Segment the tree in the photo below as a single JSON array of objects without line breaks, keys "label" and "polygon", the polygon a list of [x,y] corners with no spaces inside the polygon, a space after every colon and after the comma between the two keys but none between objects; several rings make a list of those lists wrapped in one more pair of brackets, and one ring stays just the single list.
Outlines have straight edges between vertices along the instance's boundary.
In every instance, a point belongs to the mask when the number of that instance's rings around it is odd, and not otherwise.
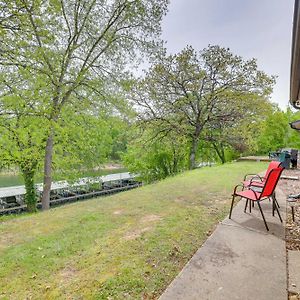
[{"label": "tree", "polygon": [[[293,129],[289,126],[288,125],[287,132],[287,145],[292,148],[299,149],[300,149],[300,138],[299,131]],[[289,123],[296,121],[300,119],[300,115],[299,111],[294,112],[290,109],[287,109],[286,114],[288,122]]]},{"label": "tree", "polygon": [[137,106],[140,121],[146,126],[150,123],[158,129],[154,132],[158,139],[174,131],[178,134],[187,138],[189,142],[189,169],[196,168],[196,155],[201,135],[205,128],[214,127],[218,124],[231,124],[244,116],[247,110],[246,99],[251,99],[256,97],[265,98],[270,94],[275,79],[258,70],[255,59],[245,61],[239,56],[233,55],[230,50],[217,46],[209,46],[198,53],[191,47],[187,47],[178,54],[168,56],[164,54],[158,57],[156,62],[146,74],[144,79],[140,80],[133,92],[132,99]]},{"label": "tree", "polygon": [[28,211],[32,212],[36,210],[36,194],[34,181],[34,177],[40,165],[42,159],[44,146],[46,137],[45,131],[40,129],[47,124],[43,117],[35,115],[35,111],[30,107],[24,104],[26,103],[23,98],[7,95],[9,96],[3,97],[2,96],[0,108],[0,126],[1,130],[0,139],[0,148],[1,166],[17,166],[19,167],[24,180],[26,190],[25,201]]},{"label": "tree", "polygon": [[[0,139],[0,154],[2,166],[18,166],[24,179],[26,191],[25,200],[28,211],[35,211],[37,199],[35,189],[34,179],[36,174],[39,173],[48,132],[49,128],[49,122],[44,114],[41,105],[48,102],[40,98],[39,94],[39,90],[43,82],[27,80],[23,77],[16,74],[11,73],[9,74],[1,74],[0,89],[0,126],[1,130]],[[73,105],[68,104],[63,107],[61,117],[55,125],[55,150],[53,154],[54,168],[61,175],[66,175],[70,178],[70,172],[73,178],[78,178],[78,173],[73,168],[82,169],[82,164],[87,168],[92,168],[97,166],[106,159],[111,150],[112,139],[110,132],[110,124],[107,112],[103,107],[95,107],[93,111],[88,110],[90,107],[90,100],[81,98],[80,105],[75,100]]]},{"label": "tree", "polygon": [[110,129],[110,134],[112,141],[112,148],[109,157],[112,160],[121,160],[122,155],[127,152],[128,138],[128,131],[130,126],[127,120],[124,120],[123,116],[115,115],[111,115],[113,116],[109,116],[108,121]]},{"label": "tree", "polygon": [[261,153],[267,154],[268,152],[278,150],[284,148],[292,148],[299,149],[300,143],[299,132],[293,129],[289,125],[289,123],[300,119],[300,114],[289,109],[285,112],[276,107],[275,109],[267,114],[267,118],[261,123],[261,130],[256,140],[258,145],[258,152]]},{"label": "tree", "polygon": [[0,37],[3,32],[7,30],[12,31],[16,31],[20,29],[18,18],[19,14],[23,11],[24,7],[21,5],[16,5],[11,1],[1,1],[0,4],[0,9],[1,7],[0,14]]},{"label": "tree", "polygon": [[254,147],[253,142],[255,143],[261,131],[261,127],[266,118],[274,109],[273,105],[266,98],[258,97],[255,95],[248,94],[242,99],[237,99],[235,106],[239,109],[239,113],[236,113],[234,118],[227,120],[227,122],[209,123],[207,127],[203,132],[203,139],[209,143],[210,143],[222,163],[226,163],[226,152],[232,150],[238,154],[257,150],[256,145]]},{"label": "tree", "polygon": [[135,138],[129,146],[127,151],[123,156],[123,162],[130,172],[138,174],[144,182],[151,182],[165,178],[176,174],[186,169],[188,164],[187,146],[187,142],[182,137],[172,134],[165,137],[158,141],[151,138],[153,134],[149,128],[147,131]]},{"label": "tree", "polygon": [[262,124],[262,131],[258,138],[258,143],[259,147],[258,151],[261,153],[266,153],[277,150],[286,146],[287,146],[287,141],[289,129],[288,120],[286,114],[279,110],[272,113],[274,114],[269,114],[265,121]]},{"label": "tree", "polygon": [[61,119],[60,118],[56,124],[55,131],[55,142],[53,154],[53,169],[60,177],[64,174],[64,178],[73,179],[78,179],[83,170],[91,170],[100,166],[105,161],[112,150],[112,145],[111,126],[109,117],[105,116],[105,112],[95,114],[84,110],[80,111],[79,108],[82,108],[82,104],[77,110],[76,107],[64,107]]},{"label": "tree", "polygon": [[[1,25],[4,32],[1,47],[2,55],[0,61],[2,68],[13,68],[18,72],[23,72],[35,79],[37,75],[45,84],[44,88],[40,90],[40,94],[47,95],[49,99],[46,105],[49,124],[48,136],[46,141],[44,165],[44,188],[42,202],[42,208],[48,210],[51,184],[51,176],[55,130],[55,125],[61,117],[63,107],[69,103],[82,97],[71,97],[77,93],[84,97],[88,90],[93,92],[103,99],[110,91],[104,89],[106,81],[115,81],[126,62],[135,60],[138,56],[136,50],[144,51],[152,49],[156,45],[154,41],[160,31],[160,21],[167,8],[168,0],[133,0],[99,1],[89,0],[85,1],[81,0],[72,1],[58,0],[45,1],[37,0],[2,0],[0,9],[5,8],[8,15],[18,11],[17,17],[3,20]],[[4,28],[19,26],[18,32],[4,29]]]}]

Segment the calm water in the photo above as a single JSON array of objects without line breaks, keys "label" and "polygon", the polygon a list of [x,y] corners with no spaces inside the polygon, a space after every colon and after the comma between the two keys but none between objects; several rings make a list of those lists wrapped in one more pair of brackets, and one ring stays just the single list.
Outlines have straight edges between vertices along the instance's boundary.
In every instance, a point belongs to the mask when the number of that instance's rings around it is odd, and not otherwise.
[{"label": "calm water", "polygon": [[[19,185],[23,185],[24,183],[22,176],[17,174],[10,174],[0,173],[0,188],[2,187],[6,187]],[[127,172],[127,169],[123,168],[119,168],[121,169],[105,169],[96,171],[92,170],[93,171],[86,171],[81,173],[78,178],[87,177],[95,177],[110,174],[118,173]],[[59,176],[55,176],[57,177],[53,180],[62,180],[66,178]],[[42,177],[38,177],[40,178],[36,178],[36,183],[38,183],[42,182]]]}]

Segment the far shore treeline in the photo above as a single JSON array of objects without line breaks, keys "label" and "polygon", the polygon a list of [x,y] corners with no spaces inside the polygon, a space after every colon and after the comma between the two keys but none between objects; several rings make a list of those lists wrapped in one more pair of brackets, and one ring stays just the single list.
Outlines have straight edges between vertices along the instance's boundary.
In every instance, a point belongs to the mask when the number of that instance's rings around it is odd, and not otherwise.
[{"label": "far shore treeline", "polygon": [[[144,182],[152,182],[198,166],[199,162],[211,162],[224,163],[242,155],[261,154],[284,147],[300,148],[298,133],[290,129],[288,123],[300,118],[300,114],[281,110],[269,100],[276,78],[261,71],[255,59],[246,60],[219,45],[209,45],[204,49],[194,49],[192,45],[186,47],[176,54],[169,55],[163,47],[163,42],[160,37],[162,19],[168,8],[168,0],[126,0],[101,2],[88,0],[68,1],[17,1],[5,0],[0,2],[0,43],[0,169],[13,168],[19,170],[23,177],[26,189],[25,200],[29,211],[36,211],[35,177],[43,178],[42,209],[49,209],[50,191],[53,173],[68,177],[80,174],[80,170],[94,170],[107,161],[119,161],[130,171],[140,174]],[[149,63],[149,69],[137,78],[135,70],[143,60]]]}]

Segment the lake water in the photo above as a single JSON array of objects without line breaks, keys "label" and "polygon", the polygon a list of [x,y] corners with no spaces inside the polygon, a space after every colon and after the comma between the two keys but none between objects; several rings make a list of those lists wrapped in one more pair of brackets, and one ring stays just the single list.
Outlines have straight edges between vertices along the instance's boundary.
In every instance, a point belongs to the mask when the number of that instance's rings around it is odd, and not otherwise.
[{"label": "lake water", "polygon": [[[0,173],[0,188],[3,187],[7,187],[19,185],[24,185],[23,177],[19,174],[7,173]],[[110,174],[127,172],[127,169],[123,168],[115,168],[113,169],[103,169],[95,171],[96,170],[84,171],[79,174],[77,178],[88,177],[95,177]],[[55,176],[55,181],[58,180],[62,180],[67,179],[67,178],[60,176]],[[41,176],[37,178],[36,179],[36,183],[38,183],[42,182],[42,178]]]}]

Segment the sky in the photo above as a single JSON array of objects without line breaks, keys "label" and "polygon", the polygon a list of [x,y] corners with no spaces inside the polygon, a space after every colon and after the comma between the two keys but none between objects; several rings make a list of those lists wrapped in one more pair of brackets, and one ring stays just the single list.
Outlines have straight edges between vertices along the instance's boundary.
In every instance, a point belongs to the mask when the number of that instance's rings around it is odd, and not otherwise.
[{"label": "sky", "polygon": [[191,45],[194,49],[199,50],[206,48],[208,44],[221,46],[230,48],[233,53],[241,56],[246,59],[257,58],[259,69],[270,75],[274,75],[278,76],[277,81],[271,98],[272,102],[277,102],[281,109],[286,109],[289,99],[290,60],[291,54],[292,25],[293,17],[294,0],[170,0],[169,11],[163,20],[162,27],[162,37],[166,42],[166,47],[168,52],[173,54],[179,52],[187,45]]}]

